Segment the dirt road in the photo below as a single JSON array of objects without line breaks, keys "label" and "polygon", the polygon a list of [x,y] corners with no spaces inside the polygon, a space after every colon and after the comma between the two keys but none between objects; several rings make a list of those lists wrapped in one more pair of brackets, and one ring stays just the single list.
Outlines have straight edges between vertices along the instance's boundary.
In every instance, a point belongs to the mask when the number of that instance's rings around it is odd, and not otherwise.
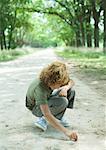
[{"label": "dirt road", "polygon": [[76,143],[69,141],[65,135],[57,131],[50,126],[46,132],[43,132],[38,129],[34,127],[33,123],[36,119],[25,107],[25,101],[24,101],[27,88],[29,84],[34,78],[41,69],[42,68],[49,63],[57,59],[52,49],[47,49],[46,51],[42,50],[35,53],[10,62],[0,63],[0,150],[66,150],[105,150],[105,109],[105,98],[100,95],[96,92],[91,89],[83,80],[79,80],[74,74],[74,70],[72,73],[72,77],[76,83],[75,87],[77,95],[76,94],[75,108],[72,110],[67,110],[65,115],[71,124],[70,129],[77,131],[79,135],[79,139]]}]

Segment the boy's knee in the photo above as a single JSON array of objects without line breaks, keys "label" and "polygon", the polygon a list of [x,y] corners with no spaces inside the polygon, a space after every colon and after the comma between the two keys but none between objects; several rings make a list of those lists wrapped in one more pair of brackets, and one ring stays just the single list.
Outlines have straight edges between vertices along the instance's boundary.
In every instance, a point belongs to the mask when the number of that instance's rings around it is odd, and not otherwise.
[{"label": "boy's knee", "polygon": [[61,97],[60,102],[61,100],[60,105],[63,106],[65,108],[67,108],[68,104],[68,99],[65,97]]},{"label": "boy's knee", "polygon": [[70,99],[75,97],[75,90],[71,89],[69,89],[67,95],[68,99],[70,100]]},{"label": "boy's knee", "polygon": [[66,109],[68,105],[68,99],[65,97],[54,97],[49,101],[48,105],[49,103],[49,107],[52,113],[52,114],[56,115],[56,114],[60,113]]},{"label": "boy's knee", "polygon": [[68,99],[65,97],[60,96],[56,97],[51,98],[50,102],[49,100],[49,105],[50,107],[54,107],[58,109],[58,108],[64,110],[66,107],[67,109],[68,103]]}]

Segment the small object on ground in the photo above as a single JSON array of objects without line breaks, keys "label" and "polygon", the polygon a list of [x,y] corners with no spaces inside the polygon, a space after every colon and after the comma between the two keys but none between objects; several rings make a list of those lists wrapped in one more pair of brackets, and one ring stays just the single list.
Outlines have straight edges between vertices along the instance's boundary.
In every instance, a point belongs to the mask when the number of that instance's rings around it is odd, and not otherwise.
[{"label": "small object on ground", "polygon": [[9,127],[10,126],[6,124],[5,127]]}]

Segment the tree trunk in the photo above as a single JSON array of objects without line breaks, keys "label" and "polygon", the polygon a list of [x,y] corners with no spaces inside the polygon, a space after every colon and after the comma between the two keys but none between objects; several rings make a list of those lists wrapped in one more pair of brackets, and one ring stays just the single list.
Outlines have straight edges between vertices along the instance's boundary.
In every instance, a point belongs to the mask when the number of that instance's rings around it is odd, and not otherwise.
[{"label": "tree trunk", "polygon": [[87,35],[87,47],[92,47],[92,36],[90,32],[88,32]]},{"label": "tree trunk", "polygon": [[85,46],[85,36],[84,25],[82,21],[80,22],[81,28],[81,32],[82,42],[82,46]]},{"label": "tree trunk", "polygon": [[80,31],[77,30],[76,32],[75,30],[76,34],[75,32],[76,36],[76,46],[78,47],[82,46],[81,42],[81,38]]},{"label": "tree trunk", "polygon": [[2,39],[3,35],[2,37],[2,32],[0,30],[0,46],[2,51],[3,49],[3,37]]},{"label": "tree trunk", "polygon": [[4,31],[3,32],[3,38],[4,48],[7,49],[6,43],[6,39]]},{"label": "tree trunk", "polygon": [[0,42],[1,50],[3,50],[3,43],[1,35],[0,37]]},{"label": "tree trunk", "polygon": [[87,47],[92,47],[92,34],[90,21],[91,19],[91,10],[88,9],[88,11],[86,21],[86,37],[87,43]]},{"label": "tree trunk", "polygon": [[11,28],[9,34],[8,45],[8,49],[12,48],[12,44],[10,43],[14,42],[11,40],[15,40],[13,38],[13,32],[15,28],[16,18],[17,14],[17,10],[15,10],[14,15],[14,19],[11,25]]},{"label": "tree trunk", "polygon": [[99,18],[97,18],[95,19],[94,28],[94,45],[95,47],[99,47],[99,25],[98,27],[99,22]]},{"label": "tree trunk", "polygon": [[[103,47],[103,51],[106,55],[106,8],[104,8],[104,34]],[[106,6],[106,3],[105,4]]]},{"label": "tree trunk", "polygon": [[12,28],[9,34],[9,38],[8,41],[9,39],[8,44],[8,49],[12,48],[11,47],[12,37]]},{"label": "tree trunk", "polygon": [[81,7],[81,12],[79,22],[80,22],[81,30],[82,44],[82,46],[85,46],[86,41],[85,34],[85,18],[84,20],[85,14],[85,9],[84,0],[80,0],[82,1],[78,1],[78,2]]},{"label": "tree trunk", "polygon": [[96,1],[94,0],[90,1],[92,2],[92,9],[94,21],[94,45],[95,47],[99,47],[99,28],[98,24],[99,24],[100,13],[102,9],[101,10],[101,5],[98,11],[96,7]]}]

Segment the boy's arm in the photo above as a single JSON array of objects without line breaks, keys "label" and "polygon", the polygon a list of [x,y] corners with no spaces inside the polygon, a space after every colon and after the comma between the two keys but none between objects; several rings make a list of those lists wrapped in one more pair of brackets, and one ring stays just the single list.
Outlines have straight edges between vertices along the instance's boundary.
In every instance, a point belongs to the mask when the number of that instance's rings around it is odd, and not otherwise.
[{"label": "boy's arm", "polygon": [[67,91],[75,85],[74,81],[71,79],[70,80],[67,85],[61,87],[64,88],[67,90]]},{"label": "boy's arm", "polygon": [[74,81],[71,79],[68,83],[67,85],[60,87],[61,90],[59,94],[61,96],[66,96],[67,98],[67,91],[75,85]]},{"label": "boy's arm", "polygon": [[55,128],[61,131],[67,136],[71,139],[70,140],[78,141],[77,140],[78,138],[76,133],[74,132],[72,132],[64,127],[64,126],[60,124],[58,120],[51,114],[49,107],[47,104],[43,104],[41,105],[40,106],[41,110],[44,116],[51,125]]}]

